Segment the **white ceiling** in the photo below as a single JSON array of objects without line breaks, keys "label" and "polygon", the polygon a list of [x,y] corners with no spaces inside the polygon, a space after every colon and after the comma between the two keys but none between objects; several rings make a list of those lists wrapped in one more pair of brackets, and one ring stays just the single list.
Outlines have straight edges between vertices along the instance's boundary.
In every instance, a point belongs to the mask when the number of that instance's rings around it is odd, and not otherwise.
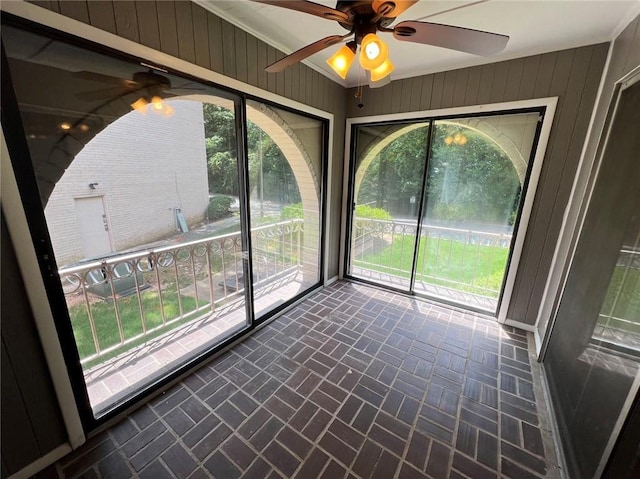
[{"label": "white ceiling", "polygon": [[[421,0],[399,16],[396,22],[406,20],[422,20],[494,32],[511,36],[505,51],[490,57],[482,57],[431,46],[397,41],[389,34],[380,34],[389,46],[389,55],[395,66],[392,80],[465,67],[602,42],[611,40],[640,10],[640,0],[540,0],[536,1],[516,0]],[[334,21],[291,10],[244,0],[196,0],[200,5],[286,53],[290,53],[310,43],[330,35],[345,34],[346,30]],[[325,62],[340,46],[333,46],[308,58],[304,63],[344,86],[357,85],[359,67],[355,61],[346,81],[342,81]],[[315,0],[332,8],[337,4],[334,0]]]}]

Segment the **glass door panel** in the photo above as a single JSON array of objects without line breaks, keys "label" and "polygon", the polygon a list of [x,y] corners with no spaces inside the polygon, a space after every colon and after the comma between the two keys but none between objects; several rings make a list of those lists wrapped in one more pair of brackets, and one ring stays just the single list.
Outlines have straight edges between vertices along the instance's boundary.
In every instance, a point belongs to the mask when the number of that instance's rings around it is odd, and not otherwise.
[{"label": "glass door panel", "polygon": [[77,356],[67,350],[67,361],[81,364],[93,416],[97,418],[249,326],[242,278],[248,265],[244,251],[247,240],[241,232],[238,145],[236,112],[240,98],[159,69],[104,55],[62,41],[3,24],[2,35],[35,176],[67,306],[69,322],[61,320],[60,331],[75,338]]},{"label": "glass door panel", "polygon": [[511,247],[520,209],[522,193],[526,184],[529,160],[532,156],[539,116],[536,112],[520,114],[440,120],[435,121],[427,175],[425,204],[416,267],[414,291],[455,303],[496,313],[504,281]]},{"label": "glass door panel", "polygon": [[247,100],[249,180],[249,198],[251,225],[252,270],[255,317],[258,319],[274,309],[319,283],[320,279],[321,204],[324,124],[319,120],[254,101]]},{"label": "glass door panel", "polygon": [[640,168],[637,152],[640,148],[637,125],[640,121],[640,82],[636,82],[617,95],[612,103],[615,112],[592,192],[543,360],[564,453],[570,477],[600,477],[614,443],[640,387]]},{"label": "glass door panel", "polygon": [[410,287],[414,259],[417,227],[429,132],[429,122],[356,126],[354,136],[355,160],[352,222],[351,227],[349,275],[407,291]]}]

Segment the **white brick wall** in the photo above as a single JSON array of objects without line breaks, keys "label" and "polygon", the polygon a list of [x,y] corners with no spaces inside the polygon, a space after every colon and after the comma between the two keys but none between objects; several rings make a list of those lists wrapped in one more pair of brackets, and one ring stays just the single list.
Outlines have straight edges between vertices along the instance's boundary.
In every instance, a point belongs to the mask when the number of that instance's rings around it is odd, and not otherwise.
[{"label": "white brick wall", "polygon": [[[118,251],[161,239],[176,231],[174,208],[181,208],[189,226],[202,220],[208,203],[208,188],[203,116],[201,102],[175,100],[170,103],[176,112],[170,119],[150,113],[145,116],[133,111],[112,123],[94,138],[76,157],[56,186],[45,209],[45,213],[58,265],[73,263],[84,257],[75,207],[75,198],[90,196],[104,196],[114,250]],[[100,184],[93,190],[89,188],[90,182]]]}]

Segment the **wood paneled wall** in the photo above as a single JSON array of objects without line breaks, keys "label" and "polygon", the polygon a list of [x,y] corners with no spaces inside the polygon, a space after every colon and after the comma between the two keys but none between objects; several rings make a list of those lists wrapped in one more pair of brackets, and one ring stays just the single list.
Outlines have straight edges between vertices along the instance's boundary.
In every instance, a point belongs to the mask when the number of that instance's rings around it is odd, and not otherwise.
[{"label": "wood paneled wall", "polygon": [[40,342],[22,278],[18,266],[14,250],[2,214],[0,239],[1,253],[1,325],[1,363],[2,393],[1,402],[2,456],[2,478],[13,474],[67,441],[67,435]]},{"label": "wood paneled wall", "polygon": [[607,43],[495,63],[396,81],[382,88],[364,91],[364,108],[357,109],[353,90],[349,92],[347,116],[353,117],[435,109],[550,97],[558,97],[558,104],[545,157],[510,306],[507,317],[512,320],[535,325],[538,308],[545,286],[565,210],[584,143],[608,49]]},{"label": "wood paneled wall", "polygon": [[[343,87],[303,64],[297,64],[280,73],[268,75],[263,69],[269,64],[285,56],[282,52],[190,1],[113,1],[78,0],[74,1],[35,1],[31,2],[47,9],[101,29],[270,92],[334,114],[332,169],[333,175],[331,197],[328,204],[330,211],[337,212],[341,210],[346,92]],[[330,217],[329,256],[327,260],[329,267],[328,277],[332,277],[338,274],[340,215],[333,213]]]}]

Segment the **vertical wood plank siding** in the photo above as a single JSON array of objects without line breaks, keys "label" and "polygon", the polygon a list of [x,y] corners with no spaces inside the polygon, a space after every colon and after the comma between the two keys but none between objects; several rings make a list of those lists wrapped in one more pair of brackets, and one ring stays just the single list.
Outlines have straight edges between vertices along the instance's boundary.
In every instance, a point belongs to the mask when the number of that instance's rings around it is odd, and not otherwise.
[{"label": "vertical wood plank siding", "polygon": [[1,272],[2,319],[1,324],[2,356],[1,360],[2,374],[1,427],[3,432],[1,445],[3,466],[6,470],[2,477],[15,473],[67,441],[66,431],[59,408],[28,300],[24,283],[21,277],[14,249],[6,227],[4,216],[2,214],[0,237],[2,267]]},{"label": "vertical wood plank siding", "polygon": [[[444,72],[393,82],[385,87],[365,91],[365,107],[359,110],[352,99],[354,90],[350,90],[347,108],[347,117],[353,117],[409,111],[425,110],[557,96],[559,101],[549,143],[547,149],[525,242],[520,267],[507,317],[528,324],[534,324],[550,267],[564,212],[567,203],[585,139],[609,45],[600,44],[452,71]],[[632,63],[639,53],[630,48],[627,53]]]}]

